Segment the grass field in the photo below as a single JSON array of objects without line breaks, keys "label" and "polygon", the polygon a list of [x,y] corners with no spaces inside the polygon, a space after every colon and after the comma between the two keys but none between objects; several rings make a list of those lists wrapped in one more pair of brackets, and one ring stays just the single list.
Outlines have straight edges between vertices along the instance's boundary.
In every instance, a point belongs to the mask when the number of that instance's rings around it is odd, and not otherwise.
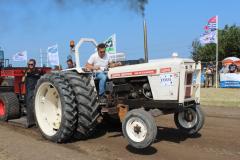
[{"label": "grass field", "polygon": [[213,106],[230,107],[240,107],[240,89],[235,89],[221,88],[215,89],[217,88],[201,88],[201,105],[206,106]]}]

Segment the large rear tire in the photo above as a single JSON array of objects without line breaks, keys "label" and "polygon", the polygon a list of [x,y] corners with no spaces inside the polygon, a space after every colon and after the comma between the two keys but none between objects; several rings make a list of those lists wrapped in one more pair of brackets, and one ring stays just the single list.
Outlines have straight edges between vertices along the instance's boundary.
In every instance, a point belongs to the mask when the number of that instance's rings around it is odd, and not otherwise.
[{"label": "large rear tire", "polygon": [[11,92],[4,92],[6,93],[1,93],[0,96],[0,121],[8,121],[8,120],[20,118],[20,111],[19,102],[17,97],[15,93]]},{"label": "large rear tire", "polygon": [[76,106],[74,102],[74,97],[71,88],[67,82],[61,77],[60,77],[58,73],[52,73],[46,74],[40,78],[36,86],[35,92],[34,103],[34,108],[35,118],[38,126],[41,133],[45,138],[54,142],[65,142],[71,138],[74,131],[76,127],[77,119],[77,113]]},{"label": "large rear tire", "polygon": [[99,106],[97,100],[97,94],[95,90],[95,88],[93,84],[91,84],[91,76],[86,74],[87,75],[82,75],[75,72],[67,71],[69,72],[63,72],[62,75],[63,76],[68,80],[68,82],[72,88],[74,93],[75,99],[77,105],[78,115],[78,123],[77,132],[76,134],[78,139],[85,139],[91,136],[95,131],[96,127],[98,123],[97,120],[100,115],[100,111]]},{"label": "large rear tire", "polygon": [[143,149],[148,147],[153,143],[156,138],[157,132],[157,127],[154,119],[151,114],[142,109],[134,109],[127,113],[127,114],[122,124],[122,129],[124,137],[128,140],[129,144],[135,148],[139,149]]},{"label": "large rear tire", "polygon": [[197,105],[198,106],[190,107],[181,112],[175,113],[174,116],[174,121],[176,125],[180,130],[189,135],[193,135],[197,134],[199,130],[203,127],[205,119],[205,116],[201,108]]}]

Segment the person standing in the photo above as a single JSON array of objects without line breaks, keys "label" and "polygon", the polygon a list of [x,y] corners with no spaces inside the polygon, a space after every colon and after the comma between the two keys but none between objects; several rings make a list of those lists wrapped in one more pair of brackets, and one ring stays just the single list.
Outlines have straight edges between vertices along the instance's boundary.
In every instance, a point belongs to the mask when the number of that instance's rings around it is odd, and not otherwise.
[{"label": "person standing", "polygon": [[212,83],[213,79],[213,73],[211,68],[209,67],[207,67],[205,73],[206,77],[206,81],[204,82],[206,83],[205,86],[206,87],[210,87],[210,84],[212,88],[213,84],[213,81]]},{"label": "person standing", "polygon": [[40,70],[36,68],[36,63],[35,59],[30,59],[28,62],[28,66],[26,70],[25,71],[24,75],[22,79],[22,83],[25,84],[26,88],[26,96],[25,100],[26,102],[27,120],[26,128],[29,128],[35,125],[35,122],[33,108],[33,102],[34,90],[38,80],[42,74]]}]

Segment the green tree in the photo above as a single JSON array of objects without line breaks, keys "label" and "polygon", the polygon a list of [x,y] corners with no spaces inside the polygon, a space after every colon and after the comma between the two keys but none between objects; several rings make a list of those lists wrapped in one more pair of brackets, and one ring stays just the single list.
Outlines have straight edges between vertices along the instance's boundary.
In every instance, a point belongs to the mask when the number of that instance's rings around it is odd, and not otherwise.
[{"label": "green tree", "polygon": [[[233,56],[238,57],[240,58],[240,27],[235,25],[230,26],[226,25],[223,30],[218,30],[219,53],[219,58],[218,60],[220,61],[227,57]],[[191,53],[192,57],[195,61],[202,61],[204,62],[215,61],[216,57],[216,44],[211,44],[201,45],[199,41],[197,39],[192,42],[192,49]]]}]

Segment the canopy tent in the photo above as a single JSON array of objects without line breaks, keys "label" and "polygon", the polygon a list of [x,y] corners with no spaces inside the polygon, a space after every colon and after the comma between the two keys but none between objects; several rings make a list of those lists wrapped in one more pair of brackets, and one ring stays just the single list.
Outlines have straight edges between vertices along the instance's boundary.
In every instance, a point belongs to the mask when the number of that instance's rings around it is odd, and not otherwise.
[{"label": "canopy tent", "polygon": [[221,62],[225,65],[229,65],[233,62],[234,63],[238,66],[240,66],[240,59],[236,57],[228,57],[226,58]]}]

